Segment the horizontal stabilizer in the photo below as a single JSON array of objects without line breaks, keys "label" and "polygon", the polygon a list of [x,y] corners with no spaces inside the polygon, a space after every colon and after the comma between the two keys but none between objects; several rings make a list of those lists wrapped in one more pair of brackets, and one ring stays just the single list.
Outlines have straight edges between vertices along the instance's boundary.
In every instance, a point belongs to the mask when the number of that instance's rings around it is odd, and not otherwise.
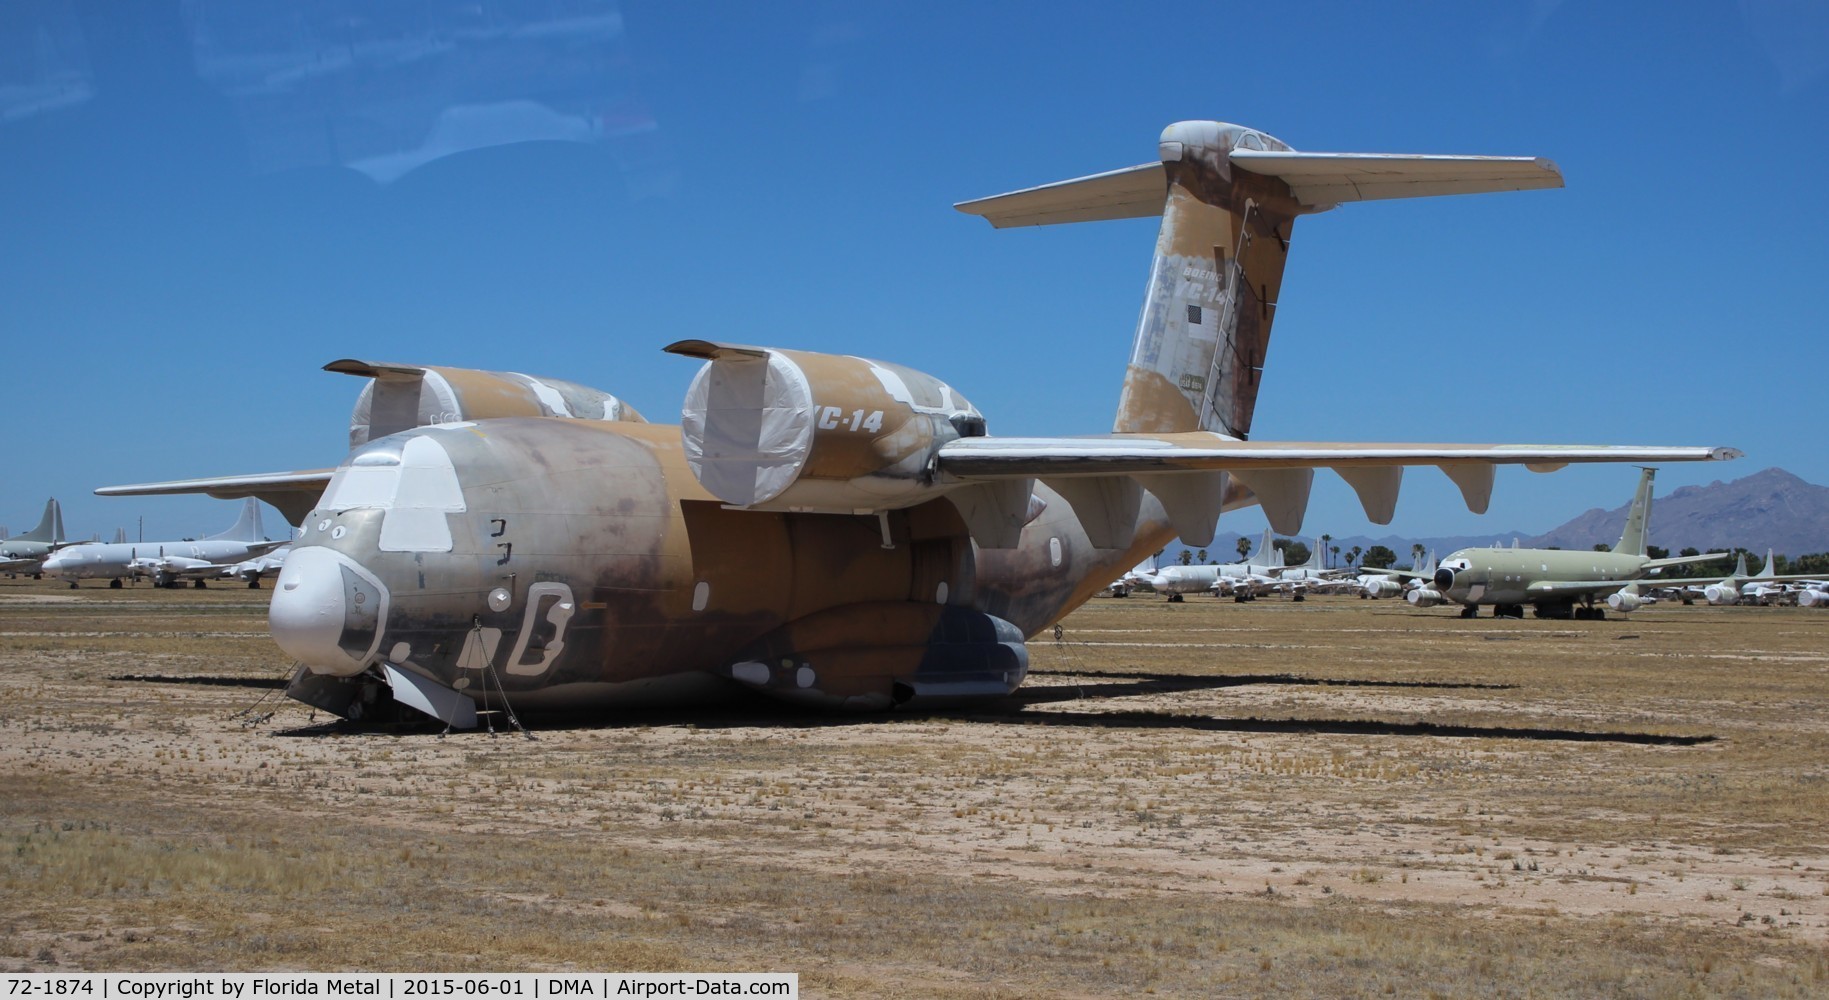
[{"label": "horizontal stabilizer", "polygon": [[955,204],[957,210],[985,218],[995,229],[1063,223],[1159,216],[1163,214],[1168,185],[1166,172],[1160,161]]},{"label": "horizontal stabilizer", "polygon": [[295,526],[301,525],[305,516],[317,505],[335,470],[321,469],[206,478],[104,487],[93,491],[99,496],[133,496],[201,494],[223,499],[257,498],[276,508]]},{"label": "horizontal stabilizer", "polygon": [[1360,201],[1563,187],[1560,169],[1548,159],[1529,157],[1305,152],[1235,149],[1228,156],[1234,166],[1284,181],[1302,204],[1317,207]]}]

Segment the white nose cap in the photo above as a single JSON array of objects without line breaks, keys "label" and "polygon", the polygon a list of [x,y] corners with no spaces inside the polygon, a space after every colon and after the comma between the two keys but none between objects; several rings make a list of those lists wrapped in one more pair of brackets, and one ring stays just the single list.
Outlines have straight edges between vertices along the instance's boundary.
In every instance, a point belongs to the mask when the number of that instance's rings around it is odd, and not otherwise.
[{"label": "white nose cap", "polygon": [[318,673],[349,675],[360,672],[362,666],[339,646],[346,620],[345,591],[341,561],[329,550],[314,547],[294,549],[279,573],[269,610],[269,629],[275,641],[285,653]]}]

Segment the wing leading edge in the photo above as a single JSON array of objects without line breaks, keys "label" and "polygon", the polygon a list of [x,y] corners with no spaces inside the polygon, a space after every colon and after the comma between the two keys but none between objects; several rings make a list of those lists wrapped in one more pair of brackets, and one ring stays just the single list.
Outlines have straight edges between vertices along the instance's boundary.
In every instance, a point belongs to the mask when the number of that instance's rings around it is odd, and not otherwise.
[{"label": "wing leading edge", "polygon": [[278,509],[292,525],[298,526],[318,502],[334,471],[330,469],[319,469],[204,478],[104,487],[93,491],[100,496],[133,496],[203,494],[220,499],[256,498]]}]

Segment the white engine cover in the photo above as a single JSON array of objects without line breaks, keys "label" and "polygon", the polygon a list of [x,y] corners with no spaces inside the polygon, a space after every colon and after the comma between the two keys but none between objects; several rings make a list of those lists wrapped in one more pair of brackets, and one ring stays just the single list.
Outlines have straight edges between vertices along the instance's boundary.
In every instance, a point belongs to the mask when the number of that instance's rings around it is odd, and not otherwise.
[{"label": "white engine cover", "polygon": [[748,348],[722,350],[702,368],[689,388],[682,412],[682,439],[690,469],[703,487],[728,504],[747,508],[845,513],[871,513],[911,506],[945,492],[934,484],[933,464],[942,445],[965,434],[982,434],[983,420],[976,409],[943,382],[905,367],[849,356]]}]

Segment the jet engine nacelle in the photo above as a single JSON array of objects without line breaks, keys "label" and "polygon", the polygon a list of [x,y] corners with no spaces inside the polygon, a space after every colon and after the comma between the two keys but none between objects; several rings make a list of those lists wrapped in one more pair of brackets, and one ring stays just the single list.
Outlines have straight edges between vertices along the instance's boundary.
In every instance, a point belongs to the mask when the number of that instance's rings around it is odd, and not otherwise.
[{"label": "jet engine nacelle", "polygon": [[1801,607],[1829,607],[1829,591],[1823,591],[1812,589],[1804,589],[1797,594],[1797,604]]},{"label": "jet engine nacelle", "polygon": [[638,412],[611,394],[572,382],[509,372],[377,363],[345,358],[325,366],[325,370],[372,378],[359,396],[350,421],[350,445],[352,449],[375,439],[414,427],[500,417],[565,417],[578,419],[646,422]]},{"label": "jet engine nacelle", "polygon": [[971,404],[940,380],[902,366],[855,357],[687,341],[670,346],[669,351],[708,359],[688,389],[682,413],[682,439],[689,466],[701,485],[730,505],[755,509],[836,513],[870,513],[913,506],[945,491],[935,483],[934,466],[940,448],[953,439],[984,434],[984,419]]},{"label": "jet engine nacelle", "polygon": [[1406,600],[1415,607],[1422,608],[1429,608],[1442,604],[1444,600],[1440,592],[1427,587],[1423,587],[1410,591],[1406,596]]},{"label": "jet engine nacelle", "polygon": [[1403,585],[1392,579],[1387,577],[1372,580],[1366,583],[1362,588],[1368,597],[1375,598],[1385,598],[1397,596],[1403,592]]},{"label": "jet engine nacelle", "polygon": [[1719,584],[1711,584],[1703,589],[1703,595],[1710,605],[1719,606],[1735,605],[1738,601],[1740,596],[1738,589],[1732,586]]},{"label": "jet engine nacelle", "polygon": [[1623,613],[1628,613],[1639,609],[1644,603],[1641,597],[1623,592],[1617,592],[1606,597],[1606,604],[1614,610]]}]

